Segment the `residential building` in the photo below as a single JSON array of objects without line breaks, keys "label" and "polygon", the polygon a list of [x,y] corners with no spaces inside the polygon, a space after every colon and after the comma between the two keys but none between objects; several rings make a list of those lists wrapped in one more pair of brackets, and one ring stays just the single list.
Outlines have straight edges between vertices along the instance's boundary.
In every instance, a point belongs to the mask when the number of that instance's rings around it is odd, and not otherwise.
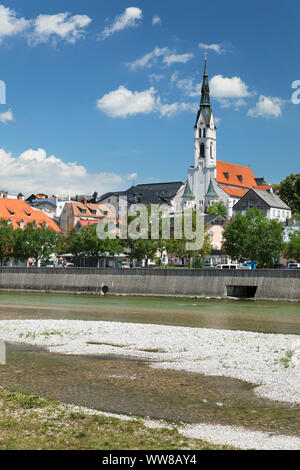
[{"label": "residential building", "polygon": [[0,219],[5,219],[14,229],[19,228],[24,229],[28,223],[35,223],[37,227],[48,227],[56,231],[56,232],[60,232],[60,229],[56,222],[48,216],[42,212],[34,209],[22,199],[23,197],[20,193],[17,199],[9,199],[5,193],[1,199],[0,197]]},{"label": "residential building", "polygon": [[264,211],[266,215],[269,219],[276,219],[283,222],[291,218],[291,209],[275,194],[270,190],[266,190],[250,189],[233,207],[233,213],[235,214],[240,213],[244,214],[248,208],[256,207]]},{"label": "residential building", "polygon": [[61,214],[64,207],[65,203],[71,200],[70,196],[66,197],[53,196],[41,195],[32,195],[25,200],[34,208],[43,212],[54,220],[59,223]]},{"label": "residential building", "polygon": [[107,205],[98,203],[96,204],[85,202],[86,203],[79,202],[69,201],[71,202],[66,202],[62,211],[60,219],[60,227],[63,232],[66,233],[73,229],[77,225],[79,221],[90,221],[98,222],[105,217],[109,219],[115,219],[114,214]]}]

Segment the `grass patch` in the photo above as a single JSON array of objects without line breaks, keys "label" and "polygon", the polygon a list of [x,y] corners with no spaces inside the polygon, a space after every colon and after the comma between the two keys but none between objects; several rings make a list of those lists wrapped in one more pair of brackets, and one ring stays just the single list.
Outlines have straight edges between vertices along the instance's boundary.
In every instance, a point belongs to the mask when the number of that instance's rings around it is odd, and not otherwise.
[{"label": "grass patch", "polygon": [[34,450],[38,449],[49,450],[128,450],[132,449],[147,450],[175,450],[194,449],[217,450],[230,449],[230,447],[210,444],[201,440],[186,438],[180,435],[175,425],[172,429],[152,429],[145,427],[142,420],[123,420],[103,415],[90,415],[79,412],[74,412],[65,405],[50,401],[43,400],[38,397],[8,392],[0,389],[0,400],[2,404],[0,418],[0,450]]},{"label": "grass patch", "polygon": [[290,364],[293,355],[293,351],[290,350],[286,352],[285,356],[279,359],[279,362],[285,367],[283,368],[288,368]]}]

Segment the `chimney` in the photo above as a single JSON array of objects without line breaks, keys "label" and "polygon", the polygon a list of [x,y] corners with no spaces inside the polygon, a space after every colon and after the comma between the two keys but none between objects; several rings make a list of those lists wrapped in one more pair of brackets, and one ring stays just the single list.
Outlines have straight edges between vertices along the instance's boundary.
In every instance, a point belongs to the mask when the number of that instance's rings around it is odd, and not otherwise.
[{"label": "chimney", "polygon": [[3,193],[3,199],[8,199],[8,192],[4,192],[6,193]]},{"label": "chimney", "polygon": [[19,193],[17,197],[18,200],[23,200],[23,194],[21,193]]},{"label": "chimney", "polygon": [[87,204],[87,199],[88,198],[84,197],[82,202],[84,203],[82,204]]}]

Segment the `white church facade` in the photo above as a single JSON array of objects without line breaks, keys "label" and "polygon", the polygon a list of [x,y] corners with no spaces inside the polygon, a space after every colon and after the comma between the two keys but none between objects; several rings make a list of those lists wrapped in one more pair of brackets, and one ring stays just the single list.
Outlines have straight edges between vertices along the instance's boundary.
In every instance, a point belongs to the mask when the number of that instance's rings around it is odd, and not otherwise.
[{"label": "white church facade", "polygon": [[194,164],[188,168],[187,180],[185,185],[174,198],[172,204],[175,211],[187,207],[194,207],[205,213],[211,202],[216,201],[223,201],[227,210],[228,217],[233,216],[233,207],[250,189],[254,189],[272,192],[272,186],[265,183],[264,178],[256,178],[252,171],[249,167],[218,161],[216,158],[217,154],[216,147],[216,126],[213,113],[210,102],[210,94],[207,70],[207,62],[205,58],[205,65],[201,93],[201,99],[194,129]]}]

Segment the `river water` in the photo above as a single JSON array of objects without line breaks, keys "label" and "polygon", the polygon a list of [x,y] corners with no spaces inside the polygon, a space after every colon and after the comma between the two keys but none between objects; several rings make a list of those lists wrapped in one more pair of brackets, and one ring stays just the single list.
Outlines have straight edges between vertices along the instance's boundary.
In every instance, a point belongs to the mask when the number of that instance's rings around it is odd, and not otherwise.
[{"label": "river water", "polygon": [[97,321],[98,320],[158,324],[167,325],[222,329],[253,331],[267,333],[300,334],[300,303],[296,302],[271,301],[223,300],[159,297],[131,296],[107,296],[64,294],[17,292],[9,292],[1,291],[0,296],[0,319],[76,319]]}]

